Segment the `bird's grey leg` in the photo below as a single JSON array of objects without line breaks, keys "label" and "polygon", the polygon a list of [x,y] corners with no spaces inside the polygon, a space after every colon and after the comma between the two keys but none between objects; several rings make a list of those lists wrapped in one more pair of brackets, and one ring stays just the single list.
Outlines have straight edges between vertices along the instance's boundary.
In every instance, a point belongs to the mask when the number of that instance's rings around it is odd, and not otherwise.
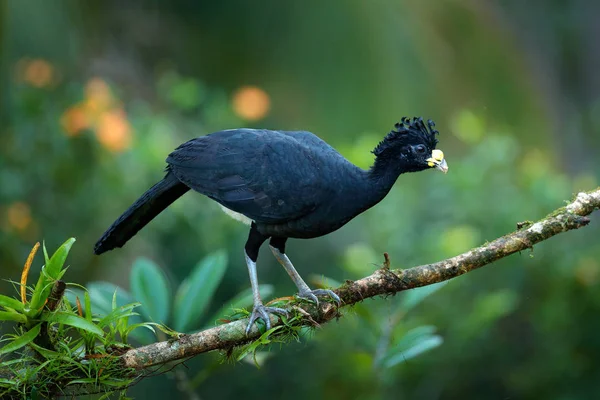
[{"label": "bird's grey leg", "polygon": [[290,260],[284,252],[285,248],[285,239],[277,238],[272,238],[269,246],[276,259],[284,268],[292,280],[299,290],[298,297],[314,301],[318,305],[318,296],[329,296],[339,305],[341,301],[338,295],[331,290],[327,289],[321,289],[311,290],[309,286],[305,282],[294,267]]},{"label": "bird's grey leg", "polygon": [[267,238],[263,236],[256,230],[256,227],[253,223],[245,249],[245,258],[248,269],[253,297],[253,309],[246,330],[246,334],[248,335],[253,325],[259,317],[264,321],[267,330],[271,329],[271,322],[269,314],[287,315],[288,313],[285,309],[274,307],[265,307],[260,296],[258,283],[256,263],[260,246]]}]

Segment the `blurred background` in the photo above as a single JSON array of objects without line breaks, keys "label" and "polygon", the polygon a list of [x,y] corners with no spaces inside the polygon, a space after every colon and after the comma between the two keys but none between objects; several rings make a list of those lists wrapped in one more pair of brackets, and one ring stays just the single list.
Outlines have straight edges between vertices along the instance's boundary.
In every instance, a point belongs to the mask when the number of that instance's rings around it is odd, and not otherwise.
[{"label": "blurred background", "polygon": [[[586,0],[544,2],[443,0],[263,2],[233,1],[78,1],[5,0],[0,3],[0,243],[1,293],[15,293],[7,279],[17,280],[31,246],[42,239],[51,251],[71,236],[78,238],[69,257],[68,281],[84,284],[103,280],[128,290],[131,267],[141,255],[162,268],[174,291],[204,257],[221,249],[229,261],[204,317],[189,332],[216,323],[208,318],[249,285],[242,252],[248,229],[222,213],[217,204],[198,194],[187,193],[121,249],[99,257],[92,255],[93,244],[120,213],[162,176],[167,154],[183,141],[221,129],[247,127],[313,131],[358,165],[367,168],[373,160],[370,151],[403,115],[435,119],[450,170],[446,176],[433,171],[402,176],[384,201],[326,238],[289,241],[288,252],[298,269],[314,285],[327,277],[339,282],[372,274],[388,251],[394,268],[403,268],[447,258],[515,229],[517,222],[541,218],[580,191],[597,188],[600,178],[600,55],[600,3]],[[202,355],[179,367],[187,376],[167,374],[143,380],[128,392],[135,398],[305,398],[516,399],[586,399],[600,396],[600,318],[600,218],[596,214],[590,227],[561,236],[455,280],[415,302],[404,295],[367,301],[344,312],[346,316],[293,343],[260,353],[260,370],[251,362],[226,363],[219,354]],[[259,260],[259,282],[272,285],[270,297],[291,295],[296,288],[264,247]],[[179,390],[183,378],[196,394]],[[411,335],[428,338],[410,344]]]}]

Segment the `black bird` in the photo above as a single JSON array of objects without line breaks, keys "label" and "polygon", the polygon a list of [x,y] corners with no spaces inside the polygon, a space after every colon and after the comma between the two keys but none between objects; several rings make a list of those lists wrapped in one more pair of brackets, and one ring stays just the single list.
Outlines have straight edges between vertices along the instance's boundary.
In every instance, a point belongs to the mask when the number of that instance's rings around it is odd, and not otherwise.
[{"label": "black bird", "polygon": [[299,291],[299,297],[318,301],[316,296],[329,296],[339,303],[339,297],[331,290],[311,290],[298,273],[285,253],[285,245],[288,238],[312,238],[322,236],[337,230],[357,215],[375,205],[385,197],[400,174],[434,168],[447,172],[448,168],[441,151],[435,149],[437,142],[433,121],[429,120],[426,126],[422,118],[403,118],[395,127],[374,149],[375,163],[369,170],[364,170],[352,164],[328,144],[310,132],[302,131],[279,131],[252,129],[236,129],[220,131],[188,141],[177,148],[167,158],[166,176],[142,195],[127,211],[116,220],[95,245],[94,252],[100,254],[117,247],[121,247],[158,214],[190,189],[205,195],[219,203],[228,214],[250,224],[250,232],[245,247],[245,256],[254,298],[253,310],[247,328],[248,333],[257,318],[263,319],[268,330],[271,326],[268,313],[285,314],[283,309],[264,306],[259,296],[256,263],[260,246],[269,238],[271,251],[293,280]]}]

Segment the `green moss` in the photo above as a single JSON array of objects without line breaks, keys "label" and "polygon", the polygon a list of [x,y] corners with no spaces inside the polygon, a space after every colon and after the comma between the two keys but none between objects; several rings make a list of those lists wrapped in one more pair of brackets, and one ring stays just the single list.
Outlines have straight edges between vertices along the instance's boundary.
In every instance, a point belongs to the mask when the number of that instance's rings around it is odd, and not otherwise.
[{"label": "green moss", "polygon": [[534,224],[534,222],[530,220],[525,220],[527,221],[524,221],[517,223],[517,230],[527,229],[528,228],[532,225]]}]

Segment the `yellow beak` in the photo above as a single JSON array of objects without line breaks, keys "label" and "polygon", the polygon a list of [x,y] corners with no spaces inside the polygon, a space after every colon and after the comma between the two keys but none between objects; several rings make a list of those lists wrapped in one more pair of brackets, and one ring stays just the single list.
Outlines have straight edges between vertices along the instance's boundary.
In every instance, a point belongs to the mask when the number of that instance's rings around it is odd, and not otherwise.
[{"label": "yellow beak", "polygon": [[444,173],[448,173],[448,166],[444,158],[444,153],[440,150],[436,149],[432,151],[432,153],[431,157],[426,160],[428,163],[429,167],[434,167],[438,169]]}]

